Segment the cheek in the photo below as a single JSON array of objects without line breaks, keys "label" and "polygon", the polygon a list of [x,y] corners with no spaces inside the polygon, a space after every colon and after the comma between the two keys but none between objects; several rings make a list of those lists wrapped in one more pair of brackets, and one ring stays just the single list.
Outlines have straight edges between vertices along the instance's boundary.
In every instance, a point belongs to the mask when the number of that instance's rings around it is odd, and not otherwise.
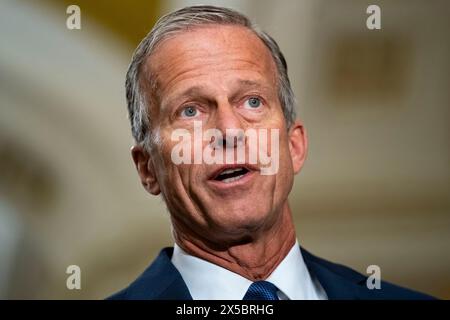
[{"label": "cheek", "polygon": [[291,154],[288,140],[287,133],[284,133],[282,137],[280,137],[280,146],[279,155],[280,165],[278,179],[280,179],[282,183],[286,185],[291,188],[293,183],[294,171]]},{"label": "cheek", "polygon": [[156,172],[162,193],[168,196],[174,188],[178,183],[176,182],[178,174],[177,173],[177,167],[174,163],[171,158],[171,154],[172,146],[170,143],[162,143],[162,141],[168,141],[166,140],[160,140],[152,153],[152,158],[154,159],[155,167]]},{"label": "cheek", "polygon": [[178,163],[173,158],[172,151],[176,144],[165,144],[165,146],[160,150],[161,154],[161,159],[163,163],[161,175],[164,182],[164,186],[167,190],[168,187],[173,193],[178,193],[183,194],[190,190],[200,176],[199,165],[192,164]]}]

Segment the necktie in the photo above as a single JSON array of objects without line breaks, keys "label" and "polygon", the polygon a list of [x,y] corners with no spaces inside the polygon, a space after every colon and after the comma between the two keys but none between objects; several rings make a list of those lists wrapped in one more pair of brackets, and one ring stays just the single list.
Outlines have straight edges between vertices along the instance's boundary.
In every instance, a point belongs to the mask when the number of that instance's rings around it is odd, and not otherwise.
[{"label": "necktie", "polygon": [[279,300],[277,294],[278,288],[273,284],[269,282],[265,281],[258,281],[251,284],[248,290],[243,298],[243,300]]}]

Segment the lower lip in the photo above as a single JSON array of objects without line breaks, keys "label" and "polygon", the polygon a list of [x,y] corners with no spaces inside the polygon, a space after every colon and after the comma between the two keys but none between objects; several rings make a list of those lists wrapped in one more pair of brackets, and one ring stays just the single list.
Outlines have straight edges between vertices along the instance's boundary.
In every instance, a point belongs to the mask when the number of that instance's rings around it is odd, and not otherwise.
[{"label": "lower lip", "polygon": [[218,180],[208,180],[208,183],[213,187],[220,190],[226,190],[228,189],[246,185],[247,184],[255,177],[258,172],[254,171],[249,171],[238,179],[234,181],[228,182],[226,182]]}]

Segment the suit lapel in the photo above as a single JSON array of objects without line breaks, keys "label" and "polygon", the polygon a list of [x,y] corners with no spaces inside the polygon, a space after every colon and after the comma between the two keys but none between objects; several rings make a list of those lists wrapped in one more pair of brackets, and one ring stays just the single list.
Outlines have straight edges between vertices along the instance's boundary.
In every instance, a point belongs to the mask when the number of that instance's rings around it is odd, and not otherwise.
[{"label": "suit lapel", "polygon": [[[302,248],[301,249],[302,255],[309,271],[312,277],[314,277],[319,281],[326,293],[329,300],[339,299],[340,300],[357,299],[360,294],[360,283],[365,280],[365,277],[355,272],[350,274],[341,274],[339,269],[341,266],[334,264],[314,256]],[[340,270],[344,272],[344,269]]]},{"label": "suit lapel", "polygon": [[193,300],[186,285],[180,274],[170,260],[173,252],[173,248],[164,248],[155,260],[144,272],[128,289],[127,297],[130,299],[141,299],[164,300]]}]

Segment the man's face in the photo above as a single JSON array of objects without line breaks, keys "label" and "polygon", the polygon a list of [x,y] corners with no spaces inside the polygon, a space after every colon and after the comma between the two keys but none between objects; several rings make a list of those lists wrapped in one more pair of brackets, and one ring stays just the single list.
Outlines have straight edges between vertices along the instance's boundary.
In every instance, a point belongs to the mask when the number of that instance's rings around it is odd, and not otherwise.
[{"label": "man's face", "polygon": [[[303,162],[306,145],[303,129],[298,123],[288,132],[278,94],[276,66],[268,50],[259,38],[247,29],[236,26],[204,26],[180,33],[163,41],[145,65],[144,72],[150,72],[157,77],[157,105],[150,110],[153,131],[158,137],[149,159],[149,171],[154,177],[150,191],[155,194],[161,191],[168,207],[175,230],[185,234],[194,234],[203,238],[239,241],[257,232],[271,227],[280,215],[292,186],[294,173],[299,171]],[[280,163],[277,172],[269,175],[261,175],[261,163],[249,164],[249,139],[244,139],[246,159],[244,164],[220,164],[192,163],[174,164],[172,152],[180,140],[172,140],[172,134],[183,129],[191,134],[194,142],[194,122],[201,125],[202,130],[217,129],[225,135],[227,129],[256,130],[266,129],[268,146],[261,149]],[[278,130],[278,150],[273,149],[270,133]],[[234,142],[222,144],[223,150],[236,147]],[[227,176],[225,171],[231,168],[238,171]],[[212,141],[202,141],[203,151]]]}]

